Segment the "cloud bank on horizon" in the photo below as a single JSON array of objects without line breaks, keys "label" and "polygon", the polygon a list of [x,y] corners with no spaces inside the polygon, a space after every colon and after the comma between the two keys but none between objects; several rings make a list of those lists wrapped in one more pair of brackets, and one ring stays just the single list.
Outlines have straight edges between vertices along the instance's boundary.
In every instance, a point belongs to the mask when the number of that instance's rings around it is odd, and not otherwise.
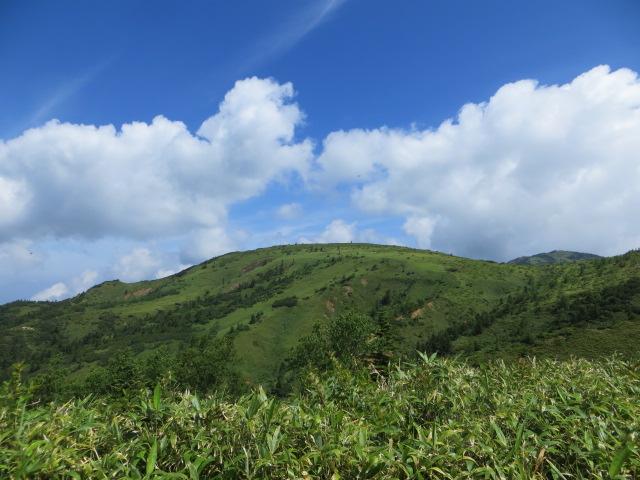
[{"label": "cloud bank on horizon", "polygon": [[[100,279],[119,278],[125,282],[159,277],[228,251],[264,246],[277,237],[284,243],[362,241],[417,246],[468,257],[505,261],[523,254],[565,248],[607,255],[618,254],[640,246],[640,188],[640,84],[637,73],[628,69],[611,70],[605,65],[593,68],[564,85],[540,85],[534,80],[522,80],[502,86],[486,102],[465,104],[454,119],[446,119],[436,128],[399,128],[353,129],[330,132],[324,139],[300,138],[298,131],[305,121],[304,106],[296,104],[293,84],[252,77],[237,82],[220,103],[218,112],[204,121],[194,134],[180,121],[158,116],[150,123],[134,122],[117,127],[63,123],[53,120],[0,143],[0,267],[5,271],[36,268],[48,257],[42,246],[73,242],[88,249],[112,239],[122,239],[124,250],[100,270],[87,269],[34,295],[33,300],[60,299],[81,292]],[[248,232],[238,227],[229,211],[249,200],[259,201],[271,188],[279,188],[281,203],[273,207],[269,236],[258,227]],[[310,225],[304,213],[312,208],[324,208],[326,223]],[[377,220],[392,218],[401,226],[393,233],[376,227]],[[358,218],[341,215],[348,209]]]}]

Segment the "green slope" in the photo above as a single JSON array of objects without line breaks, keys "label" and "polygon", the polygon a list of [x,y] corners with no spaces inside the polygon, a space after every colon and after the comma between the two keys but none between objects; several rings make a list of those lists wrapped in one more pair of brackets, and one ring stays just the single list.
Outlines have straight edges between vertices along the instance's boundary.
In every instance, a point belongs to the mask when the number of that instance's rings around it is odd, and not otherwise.
[{"label": "green slope", "polygon": [[[35,373],[53,363],[70,368],[72,378],[83,378],[94,366],[103,365],[118,349],[129,347],[142,358],[163,344],[175,349],[196,334],[232,335],[242,362],[241,371],[249,384],[272,384],[283,361],[302,335],[311,331],[313,323],[352,310],[385,320],[394,326],[395,356],[414,356],[416,347],[467,356],[478,362],[501,356],[509,359],[526,354],[549,356],[606,354],[618,350],[634,353],[633,339],[639,334],[640,288],[633,280],[639,277],[640,252],[632,252],[615,258],[542,266],[528,266],[471,260],[435,252],[398,247],[361,244],[281,246],[224,255],[164,279],[130,284],[115,281],[103,283],[74,298],[60,302],[15,302],[0,307],[0,366],[5,376],[13,363],[24,359]],[[573,311],[596,305],[599,317],[583,314],[584,320],[576,319]],[[628,288],[618,300],[627,306],[618,308],[610,301],[625,284]]]}]

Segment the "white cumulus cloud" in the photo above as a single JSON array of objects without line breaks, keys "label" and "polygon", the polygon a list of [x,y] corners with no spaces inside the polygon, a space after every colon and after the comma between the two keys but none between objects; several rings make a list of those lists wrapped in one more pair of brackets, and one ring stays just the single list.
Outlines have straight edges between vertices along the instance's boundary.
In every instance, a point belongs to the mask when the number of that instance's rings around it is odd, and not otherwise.
[{"label": "white cumulus cloud", "polygon": [[69,289],[65,283],[60,282],[53,285],[34,295],[30,300],[39,301],[48,301],[59,300],[67,297],[69,293]]},{"label": "white cumulus cloud", "polygon": [[64,282],[59,282],[33,295],[31,299],[37,301],[46,301],[61,300],[80,293],[95,285],[97,280],[99,277],[99,272],[91,269],[87,269],[80,274],[72,278],[69,282],[71,286]]},{"label": "white cumulus cloud", "polygon": [[384,128],[369,131],[359,130],[333,133],[325,139],[315,178],[315,184],[328,189],[339,183],[351,185],[353,205],[370,214],[398,215],[407,218],[402,230],[416,238],[419,245],[462,255],[506,260],[524,253],[567,247],[603,254],[615,254],[640,246],[640,224],[635,220],[640,207],[640,83],[636,73],[626,69],[613,71],[601,65],[581,75],[568,84],[546,86],[529,79],[502,86],[486,103],[465,105],[454,120],[447,120],[436,129],[406,131]]},{"label": "white cumulus cloud", "polygon": [[437,222],[437,219],[426,217],[422,217],[412,216],[406,220],[402,227],[403,231],[407,234],[416,238],[419,247],[425,249],[431,248],[431,238],[435,226]]},{"label": "white cumulus cloud", "polygon": [[304,120],[302,112],[291,100],[294,92],[291,84],[281,84],[269,79],[250,78],[239,82],[227,94],[216,115],[206,120],[194,136],[183,123],[158,116],[151,123],[137,122],[123,125],[119,131],[111,125],[98,126],[63,123],[53,120],[40,127],[28,130],[17,138],[0,142],[0,242],[17,238],[36,238],[51,235],[59,238],[76,237],[95,239],[110,235],[141,239],[173,235],[196,228],[214,228],[223,226],[229,205],[262,193],[270,182],[287,180],[293,175],[304,175],[312,158],[312,145],[309,141],[296,142],[293,129]]},{"label": "white cumulus cloud", "polygon": [[133,282],[155,278],[157,272],[162,266],[162,260],[148,248],[143,247],[133,248],[131,252],[120,257],[113,266],[113,273],[116,278],[124,282]]},{"label": "white cumulus cloud", "polygon": [[316,236],[304,236],[299,238],[299,243],[348,243],[352,242],[365,243],[372,243],[394,245],[402,245],[399,241],[394,238],[381,235],[372,228],[358,229],[358,222],[353,222],[349,223],[341,219],[337,219],[328,224],[320,234]]},{"label": "white cumulus cloud", "polygon": [[98,280],[99,276],[99,272],[96,270],[90,269],[85,270],[79,275],[75,277],[71,280],[72,289],[74,295],[83,292],[96,284]]},{"label": "white cumulus cloud", "polygon": [[236,244],[228,234],[225,229],[218,227],[206,229],[198,229],[191,233],[189,237],[184,243],[179,256],[184,263],[198,263],[211,258],[237,249]]},{"label": "white cumulus cloud", "polygon": [[315,241],[317,243],[347,243],[354,240],[356,233],[356,222],[348,223],[342,220],[335,220],[330,223]]},{"label": "white cumulus cloud", "polygon": [[304,210],[303,206],[299,203],[295,202],[290,203],[280,206],[277,211],[277,216],[280,218],[289,220],[294,219],[298,217],[302,214]]}]

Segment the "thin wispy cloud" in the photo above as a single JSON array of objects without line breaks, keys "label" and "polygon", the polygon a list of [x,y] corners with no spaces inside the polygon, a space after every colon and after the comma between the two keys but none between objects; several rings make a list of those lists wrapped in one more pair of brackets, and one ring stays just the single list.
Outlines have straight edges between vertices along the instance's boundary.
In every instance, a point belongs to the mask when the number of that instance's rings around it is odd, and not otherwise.
[{"label": "thin wispy cloud", "polygon": [[31,115],[23,129],[38,126],[52,118],[57,116],[56,111],[67,102],[74,98],[79,92],[96,78],[101,73],[113,63],[116,57],[112,57],[95,65],[71,79],[67,80],[57,88],[53,94]]},{"label": "thin wispy cloud", "polygon": [[296,46],[300,41],[330,18],[332,14],[349,0],[320,0],[300,9],[276,28],[273,32],[258,40],[244,62],[238,68],[238,73],[242,75],[274,58],[284,54]]},{"label": "thin wispy cloud", "polygon": [[344,4],[348,0],[324,0],[317,3],[305,11],[303,16],[300,17],[303,28],[299,31],[294,31],[293,40],[293,44],[297,43],[302,38],[325,21],[331,13],[335,11]]}]

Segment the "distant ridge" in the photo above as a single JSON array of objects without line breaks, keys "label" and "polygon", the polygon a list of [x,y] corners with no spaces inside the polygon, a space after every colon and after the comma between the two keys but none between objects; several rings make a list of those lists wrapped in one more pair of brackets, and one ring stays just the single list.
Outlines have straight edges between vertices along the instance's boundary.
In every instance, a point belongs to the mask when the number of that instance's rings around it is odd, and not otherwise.
[{"label": "distant ridge", "polygon": [[593,254],[559,250],[555,250],[547,253],[542,253],[530,256],[524,256],[508,261],[509,264],[524,265],[542,265],[558,263],[571,263],[579,261],[597,259],[603,257]]}]

